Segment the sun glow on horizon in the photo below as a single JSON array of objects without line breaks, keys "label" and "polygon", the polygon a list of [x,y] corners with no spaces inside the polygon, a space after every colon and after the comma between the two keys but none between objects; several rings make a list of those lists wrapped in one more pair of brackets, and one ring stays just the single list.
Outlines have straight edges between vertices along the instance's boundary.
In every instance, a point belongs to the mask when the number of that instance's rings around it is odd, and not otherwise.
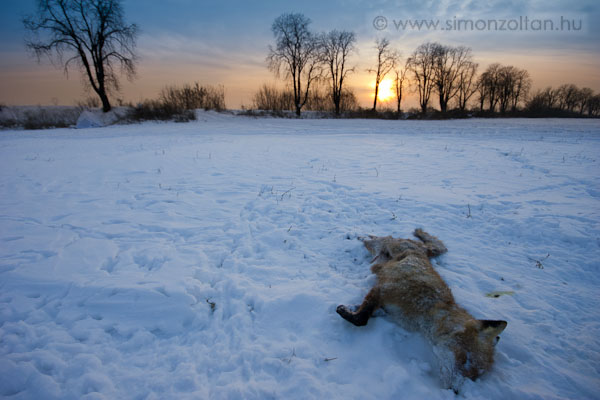
[{"label": "sun glow on horizon", "polygon": [[393,83],[391,79],[386,78],[381,81],[379,85],[378,95],[377,96],[378,100],[384,102],[390,100],[394,95],[393,87]]}]

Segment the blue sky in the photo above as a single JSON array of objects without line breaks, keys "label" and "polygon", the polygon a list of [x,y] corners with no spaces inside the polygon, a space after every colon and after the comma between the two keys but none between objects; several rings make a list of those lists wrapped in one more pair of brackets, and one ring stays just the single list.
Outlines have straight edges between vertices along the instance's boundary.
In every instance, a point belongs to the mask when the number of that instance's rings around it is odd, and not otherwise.
[{"label": "blue sky", "polygon": [[[358,39],[358,52],[351,60],[357,69],[350,82],[364,105],[370,102],[370,78],[365,70],[371,66],[374,39],[386,36],[405,57],[417,46],[426,41],[438,41],[445,44],[470,46],[482,69],[493,61],[529,69],[536,87],[573,82],[600,91],[600,3],[596,0],[572,1],[377,1],[340,0],[328,1],[262,1],[124,0],[125,19],[139,25],[141,31],[138,41],[140,60],[138,78],[132,82],[123,81],[122,98],[133,101],[155,96],[164,85],[198,81],[202,83],[225,85],[228,105],[236,108],[250,103],[252,93],[263,83],[276,83],[276,79],[266,68],[265,59],[269,45],[273,42],[270,26],[275,18],[285,12],[300,12],[311,18],[314,31],[341,29],[354,31]],[[78,71],[72,71],[67,79],[62,70],[45,61],[40,64],[26,52],[21,17],[35,10],[35,0],[3,0],[0,16],[0,102],[7,104],[71,104],[85,97]],[[407,19],[439,20],[441,26],[456,19],[509,21],[527,17],[529,21],[547,19],[560,23],[561,18],[581,23],[582,29],[578,31],[534,31],[510,30],[500,31],[396,30],[396,24]],[[373,20],[379,16],[385,17],[388,26],[382,30],[374,29]]]}]

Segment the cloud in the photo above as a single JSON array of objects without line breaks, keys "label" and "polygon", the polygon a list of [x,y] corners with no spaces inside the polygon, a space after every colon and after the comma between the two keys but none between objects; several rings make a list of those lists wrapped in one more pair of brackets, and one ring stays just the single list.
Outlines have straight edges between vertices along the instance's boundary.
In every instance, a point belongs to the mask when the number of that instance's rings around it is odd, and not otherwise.
[{"label": "cloud", "polygon": [[250,68],[265,67],[264,59],[266,55],[266,46],[263,54],[258,53],[255,49],[246,49],[224,41],[218,42],[208,42],[200,39],[171,32],[165,32],[151,35],[144,35],[139,42],[139,53],[141,62],[150,64],[167,66],[187,64],[196,66],[200,68],[217,69],[224,71],[238,70],[240,68]]}]

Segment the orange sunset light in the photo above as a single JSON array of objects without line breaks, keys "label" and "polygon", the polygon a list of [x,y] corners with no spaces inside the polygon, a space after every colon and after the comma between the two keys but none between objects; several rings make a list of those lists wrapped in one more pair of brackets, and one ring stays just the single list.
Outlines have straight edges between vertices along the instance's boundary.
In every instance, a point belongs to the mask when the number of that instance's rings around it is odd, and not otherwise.
[{"label": "orange sunset light", "polygon": [[[377,98],[378,96],[378,100],[384,102],[392,99],[394,95],[393,86],[393,81],[390,79],[384,78],[380,83]],[[374,88],[374,84],[373,82],[373,86]]]}]

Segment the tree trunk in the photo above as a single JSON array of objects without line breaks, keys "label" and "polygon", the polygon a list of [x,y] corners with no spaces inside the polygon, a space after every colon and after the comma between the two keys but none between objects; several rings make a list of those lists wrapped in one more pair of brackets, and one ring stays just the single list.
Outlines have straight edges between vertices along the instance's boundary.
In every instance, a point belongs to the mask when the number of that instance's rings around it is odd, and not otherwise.
[{"label": "tree trunk", "polygon": [[336,91],[336,89],[334,88],[332,96],[333,103],[334,103],[336,117],[340,115],[341,91]]},{"label": "tree trunk", "polygon": [[110,104],[109,99],[106,93],[100,90],[98,94],[100,98],[101,99],[103,112],[109,112],[111,109],[112,108]]},{"label": "tree trunk", "polygon": [[440,102],[440,109],[442,113],[445,113],[447,109],[447,102],[440,94],[439,104]]},{"label": "tree trunk", "polygon": [[379,83],[376,83],[375,88],[375,93],[373,107],[372,111],[376,111],[377,99],[378,93]]}]

